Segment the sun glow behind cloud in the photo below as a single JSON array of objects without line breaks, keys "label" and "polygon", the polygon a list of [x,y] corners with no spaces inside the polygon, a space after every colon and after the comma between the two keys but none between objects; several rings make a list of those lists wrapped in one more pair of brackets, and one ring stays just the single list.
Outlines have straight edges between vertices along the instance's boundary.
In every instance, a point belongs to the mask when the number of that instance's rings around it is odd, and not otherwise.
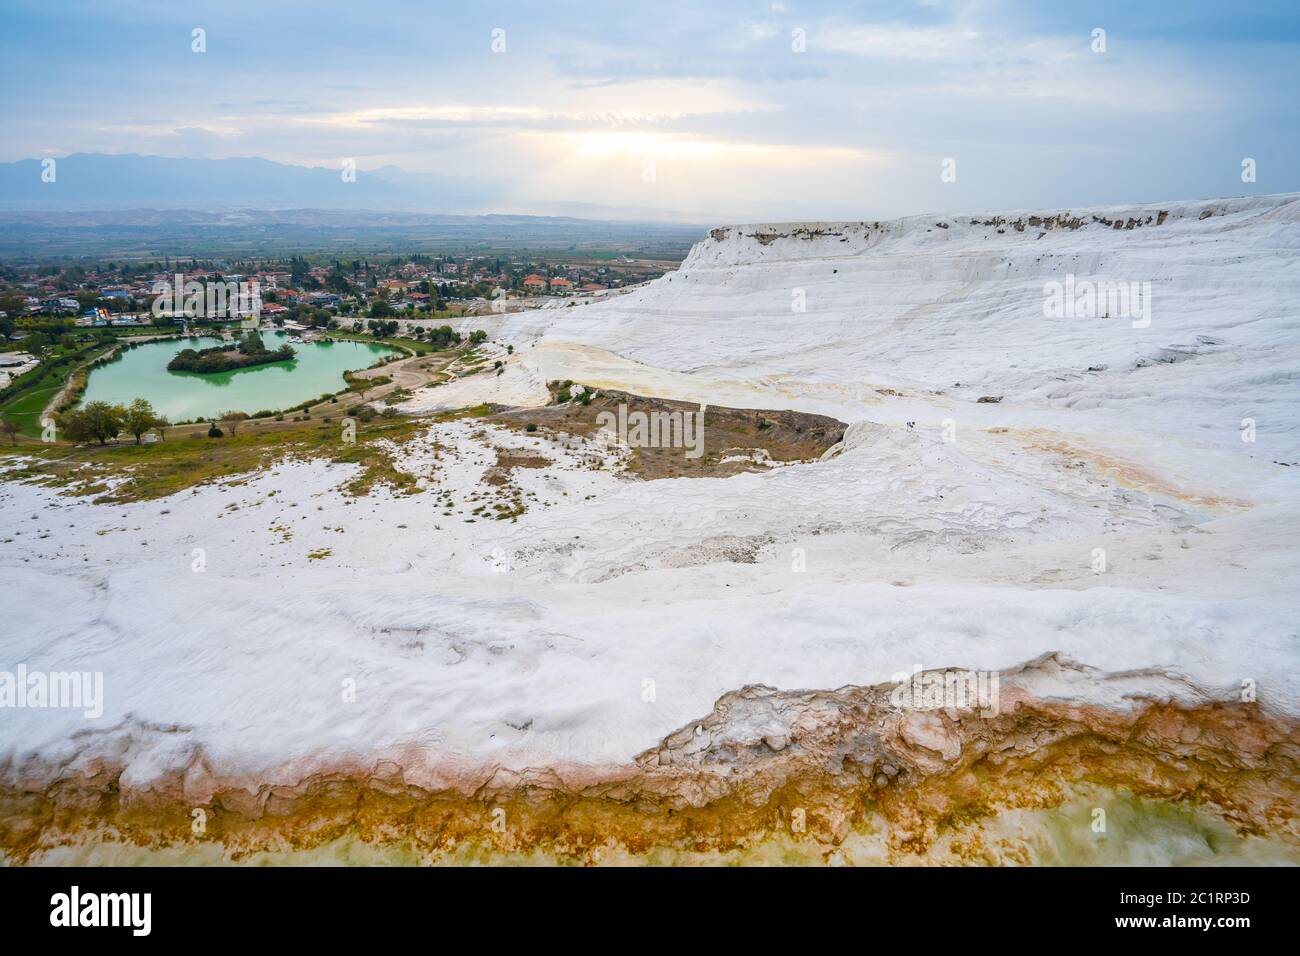
[{"label": "sun glow behind cloud", "polygon": [[720,140],[680,133],[640,131],[582,130],[559,132],[531,131],[514,137],[521,153],[536,163],[517,199],[532,193],[583,195],[594,201],[679,212],[701,216],[720,209],[751,218],[757,205],[747,198],[751,195],[780,196],[793,179],[807,184],[805,200],[832,203],[846,176],[869,177],[879,174],[889,159],[884,155],[854,148]]},{"label": "sun glow behind cloud", "polygon": [[698,164],[721,163],[745,166],[753,163],[797,169],[832,159],[843,161],[866,158],[864,150],[847,148],[739,142],[707,139],[684,134],[622,131],[604,129],[545,135],[568,151],[573,161],[600,160],[614,157]]}]

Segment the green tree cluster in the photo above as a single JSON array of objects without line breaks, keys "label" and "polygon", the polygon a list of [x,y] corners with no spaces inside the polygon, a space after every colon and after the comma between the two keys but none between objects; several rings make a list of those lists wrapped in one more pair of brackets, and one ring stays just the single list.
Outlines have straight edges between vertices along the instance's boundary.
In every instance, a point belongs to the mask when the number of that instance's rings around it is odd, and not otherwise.
[{"label": "green tree cluster", "polygon": [[95,441],[103,445],[125,432],[134,436],[136,445],[140,443],[144,434],[167,425],[167,420],[155,412],[151,404],[143,398],[138,398],[126,406],[112,404],[102,401],[91,402],[80,408],[63,411],[57,418],[59,429],[65,437],[75,442]]}]

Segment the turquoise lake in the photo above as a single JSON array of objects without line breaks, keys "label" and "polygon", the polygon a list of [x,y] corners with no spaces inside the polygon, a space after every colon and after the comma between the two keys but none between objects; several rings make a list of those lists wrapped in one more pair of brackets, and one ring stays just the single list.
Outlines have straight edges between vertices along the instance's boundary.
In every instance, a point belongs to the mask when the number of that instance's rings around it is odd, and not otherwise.
[{"label": "turquoise lake", "polygon": [[[92,371],[81,403],[97,400],[124,405],[139,397],[149,400],[156,411],[175,422],[212,417],[227,410],[248,412],[285,409],[328,392],[344,389],[343,372],[367,368],[386,356],[399,353],[391,347],[363,342],[348,342],[292,344],[297,354],[292,361],[212,374],[167,371],[166,364],[184,348],[206,348],[221,343],[216,337],[150,342],[121,353],[121,357]],[[261,332],[265,345],[272,350],[288,342],[290,335],[278,332]]]}]

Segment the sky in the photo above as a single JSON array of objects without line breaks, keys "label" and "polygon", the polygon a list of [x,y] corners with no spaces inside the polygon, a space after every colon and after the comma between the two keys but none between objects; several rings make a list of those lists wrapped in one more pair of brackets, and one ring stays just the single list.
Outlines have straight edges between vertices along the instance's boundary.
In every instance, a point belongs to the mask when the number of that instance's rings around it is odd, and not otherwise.
[{"label": "sky", "polygon": [[[696,220],[880,219],[908,215],[1168,200],[1300,191],[1300,3],[1186,1],[1030,3],[1007,0],[840,2],[464,2],[222,0],[218,3],[139,0],[6,0],[0,11],[0,161],[94,152],[213,158],[257,156],[287,163],[335,168],[352,158],[361,172],[390,164],[412,171],[503,182],[499,211],[526,211],[538,202],[582,202],[671,213]],[[1255,160],[1256,182],[1242,182],[1242,162]]]}]

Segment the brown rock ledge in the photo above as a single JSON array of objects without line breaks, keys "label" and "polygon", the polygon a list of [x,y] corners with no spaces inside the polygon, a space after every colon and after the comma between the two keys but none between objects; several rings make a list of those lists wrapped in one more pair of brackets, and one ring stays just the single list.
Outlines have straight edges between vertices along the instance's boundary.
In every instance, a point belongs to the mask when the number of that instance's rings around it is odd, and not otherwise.
[{"label": "brown rock ledge", "polygon": [[[942,833],[1009,808],[1048,808],[1061,804],[1074,784],[1124,789],[1136,795],[1209,807],[1241,833],[1300,847],[1295,808],[1300,804],[1300,726],[1293,717],[1270,713],[1259,703],[1209,696],[1169,672],[1107,674],[1048,655],[999,676],[996,707],[913,707],[912,683],[789,692],[753,685],[723,695],[708,716],[677,731],[623,768],[562,767],[514,771],[492,766],[460,774],[460,784],[438,790],[411,785],[403,768],[392,762],[303,775],[294,786],[235,784],[211,772],[200,753],[184,772],[141,792],[120,787],[122,768],[103,764],[92,771],[0,788],[0,848],[17,864],[52,848],[108,840],[154,848],[216,841],[231,859],[262,850],[312,849],[346,837],[372,844],[413,846],[434,858],[476,846],[490,853],[540,853],[552,859],[592,862],[608,851],[637,856],[663,849],[690,852],[756,848],[768,840],[808,841],[810,852],[827,855],[869,820],[885,820],[890,860],[915,863]],[[972,862],[982,859],[977,839],[964,851]],[[203,834],[194,834],[195,810],[203,819]],[[926,678],[966,672],[926,671]]]}]

